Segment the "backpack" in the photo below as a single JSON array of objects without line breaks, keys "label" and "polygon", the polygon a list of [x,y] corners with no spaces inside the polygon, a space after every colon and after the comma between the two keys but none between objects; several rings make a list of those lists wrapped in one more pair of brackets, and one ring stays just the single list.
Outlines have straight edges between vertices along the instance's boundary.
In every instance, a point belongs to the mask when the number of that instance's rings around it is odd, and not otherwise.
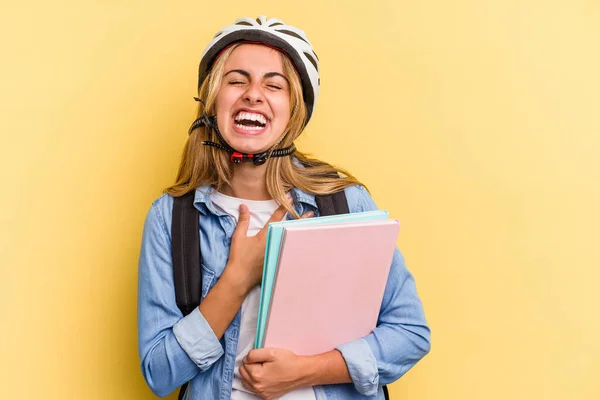
[{"label": "backpack", "polygon": [[[193,205],[195,190],[180,197],[175,197],[172,214],[172,254],[176,303],[184,316],[191,312],[200,304],[202,283],[201,268],[201,252],[199,234],[200,213]],[[321,216],[325,216],[349,213],[347,200],[343,190],[330,195],[316,196],[317,207]],[[183,399],[187,386],[186,382],[181,388],[179,394],[179,400]],[[385,399],[389,399],[388,388],[384,384],[383,389]]]}]

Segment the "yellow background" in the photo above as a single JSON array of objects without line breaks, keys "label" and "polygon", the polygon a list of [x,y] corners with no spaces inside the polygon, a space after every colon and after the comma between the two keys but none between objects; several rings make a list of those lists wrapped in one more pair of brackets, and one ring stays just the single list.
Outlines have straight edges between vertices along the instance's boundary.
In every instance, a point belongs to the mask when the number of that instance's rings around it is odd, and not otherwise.
[{"label": "yellow background", "polygon": [[316,1],[60,1],[2,2],[0,13],[0,168],[2,191],[0,198],[0,318],[0,397],[6,399],[153,399],[140,374],[136,333],[137,260],[143,220],[152,200],[174,179],[187,128],[193,119],[197,64],[204,47],[217,30],[242,15],[272,15],[305,30],[320,56],[322,89],[316,113],[298,147],[350,170],[370,188],[377,202],[402,222],[399,243],[416,278],[432,331],[432,352],[392,388],[393,399],[599,399],[600,325],[600,256],[598,235],[600,194],[600,5],[596,0]]}]

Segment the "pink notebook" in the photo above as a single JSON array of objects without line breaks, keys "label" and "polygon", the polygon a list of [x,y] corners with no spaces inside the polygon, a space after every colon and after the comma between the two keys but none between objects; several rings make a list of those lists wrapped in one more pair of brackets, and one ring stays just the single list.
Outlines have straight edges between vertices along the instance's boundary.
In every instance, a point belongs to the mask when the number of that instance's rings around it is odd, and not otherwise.
[{"label": "pink notebook", "polygon": [[376,325],[399,230],[399,223],[395,220],[320,226],[290,227],[284,229],[278,266],[265,333],[264,347],[289,349],[300,355],[313,355],[329,351],[340,345],[360,338],[370,334]]}]

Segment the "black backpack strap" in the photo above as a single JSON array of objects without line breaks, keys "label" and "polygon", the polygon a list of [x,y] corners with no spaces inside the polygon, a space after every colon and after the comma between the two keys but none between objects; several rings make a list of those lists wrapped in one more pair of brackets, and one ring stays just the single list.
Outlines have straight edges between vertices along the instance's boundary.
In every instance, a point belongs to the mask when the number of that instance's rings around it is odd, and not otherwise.
[{"label": "black backpack strap", "polygon": [[315,197],[320,216],[327,216],[341,214],[348,214],[349,210],[346,196],[344,190],[328,195],[318,196]]},{"label": "black backpack strap", "polygon": [[[183,400],[189,382],[186,382],[185,384],[180,387],[180,390],[178,396],[178,400]],[[387,396],[386,399],[388,399]]]},{"label": "black backpack strap", "polygon": [[201,280],[199,230],[199,211],[193,206],[194,191],[183,196],[174,198],[172,221],[172,252],[175,292],[177,306],[185,316],[200,304],[201,294]]},{"label": "black backpack strap", "polygon": [[[176,302],[183,315],[189,314],[200,304],[202,280],[201,271],[201,259],[199,229],[199,211],[193,206],[195,190],[183,196],[174,198],[171,229],[172,235],[172,256]],[[180,388],[178,399],[182,400],[184,396],[188,383],[184,383]]]}]

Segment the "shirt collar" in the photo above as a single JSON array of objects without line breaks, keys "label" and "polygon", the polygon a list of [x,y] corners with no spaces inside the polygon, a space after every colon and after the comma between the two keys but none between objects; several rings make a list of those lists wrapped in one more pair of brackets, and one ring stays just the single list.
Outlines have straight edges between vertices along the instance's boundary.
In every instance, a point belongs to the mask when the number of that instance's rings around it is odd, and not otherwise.
[{"label": "shirt collar", "polygon": [[194,206],[198,209],[201,214],[206,215],[207,211],[218,216],[226,214],[216,208],[212,202],[210,198],[211,191],[214,189],[209,185],[204,185],[196,188],[194,198]]},{"label": "shirt collar", "polygon": [[294,198],[295,202],[299,202],[304,203],[309,205],[316,210],[317,206],[315,196],[309,193],[303,191],[297,188],[293,188],[291,191]]},{"label": "shirt collar", "polygon": [[[212,190],[211,185],[205,185],[197,188],[195,192],[194,201],[194,205],[202,214],[206,214],[207,210],[214,214],[219,215],[224,214],[215,208],[209,196]],[[294,199],[295,203],[303,203],[310,206],[313,209],[317,209],[317,203],[314,195],[303,191],[297,188],[292,188],[291,193]],[[303,206],[300,210],[297,204],[295,208],[298,213],[307,209]]]},{"label": "shirt collar", "polygon": [[[291,191],[295,201],[295,203],[303,203],[311,206],[312,210],[317,210],[318,208],[315,197],[314,195],[303,191],[297,188],[293,188]],[[306,168],[296,157],[292,156],[292,162],[296,165],[302,168]],[[302,207],[300,211],[296,206],[296,211],[300,213],[304,213],[306,211],[306,207]]]}]

